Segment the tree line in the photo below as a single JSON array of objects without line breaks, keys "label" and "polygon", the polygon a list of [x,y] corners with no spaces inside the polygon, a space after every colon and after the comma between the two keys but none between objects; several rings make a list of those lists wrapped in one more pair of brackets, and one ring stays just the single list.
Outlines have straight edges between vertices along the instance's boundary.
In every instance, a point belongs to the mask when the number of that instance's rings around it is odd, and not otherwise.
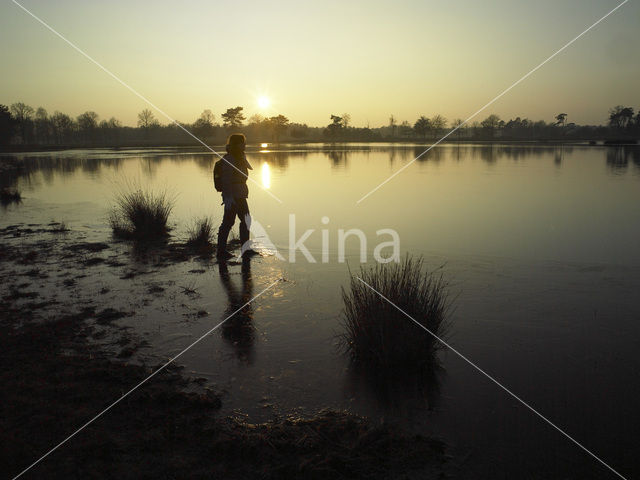
[{"label": "tree line", "polygon": [[599,126],[579,125],[568,121],[568,113],[560,113],[550,122],[519,117],[505,121],[495,114],[490,114],[483,120],[465,124],[462,119],[449,120],[439,114],[429,117],[422,115],[412,123],[401,121],[391,114],[387,125],[376,127],[354,127],[349,114],[330,115],[330,122],[324,127],[315,127],[292,122],[284,115],[271,116],[253,115],[247,120],[241,106],[231,107],[221,114],[219,123],[211,110],[207,109],[192,123],[177,123],[162,124],[151,110],[145,109],[138,113],[137,127],[125,126],[117,118],[102,119],[95,111],[87,111],[74,118],[58,111],[50,114],[42,107],[34,108],[20,101],[9,106],[0,105],[0,145],[85,146],[191,145],[197,145],[199,139],[208,144],[223,143],[228,134],[242,131],[255,142],[304,141],[338,142],[345,141],[435,141],[448,134],[447,141],[501,140],[636,140],[640,135],[640,111],[636,114],[633,108],[619,105],[608,110],[608,124]]}]

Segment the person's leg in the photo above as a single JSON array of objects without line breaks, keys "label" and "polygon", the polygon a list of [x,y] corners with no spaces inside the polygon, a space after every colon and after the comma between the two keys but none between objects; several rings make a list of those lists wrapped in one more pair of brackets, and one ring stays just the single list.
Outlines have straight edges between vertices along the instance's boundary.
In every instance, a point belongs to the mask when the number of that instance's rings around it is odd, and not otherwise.
[{"label": "person's leg", "polygon": [[247,201],[246,199],[236,199],[237,205],[237,214],[240,220],[240,238],[241,246],[244,246],[250,237],[250,214]]},{"label": "person's leg", "polygon": [[226,251],[227,243],[228,236],[230,231],[233,226],[237,212],[236,204],[234,203],[230,205],[224,204],[224,212],[223,219],[218,231],[217,251],[218,255],[222,254]]}]

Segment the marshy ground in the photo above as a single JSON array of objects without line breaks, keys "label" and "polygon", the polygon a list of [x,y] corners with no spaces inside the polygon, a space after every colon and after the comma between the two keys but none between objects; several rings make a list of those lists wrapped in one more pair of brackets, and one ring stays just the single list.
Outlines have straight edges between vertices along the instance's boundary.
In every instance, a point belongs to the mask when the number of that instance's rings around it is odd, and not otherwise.
[{"label": "marshy ground", "polygon": [[[0,263],[2,267],[2,285],[0,289],[1,415],[2,449],[0,467],[4,476],[13,477],[159,367],[142,354],[148,344],[127,325],[136,317],[138,309],[166,295],[183,316],[205,316],[209,313],[199,307],[197,297],[168,277],[165,281],[135,282],[176,262],[193,262],[192,276],[214,266],[209,256],[199,256],[186,245],[166,243],[156,246],[155,255],[145,248],[146,263],[134,262],[131,257],[142,254],[126,242],[91,242],[84,234],[52,224],[11,225],[0,230]],[[218,413],[224,399],[201,378],[190,377],[177,365],[173,365],[150,380],[28,472],[24,478],[301,478],[442,478],[449,469],[442,441],[412,434],[344,412],[322,410],[313,415],[283,415],[261,424],[249,424],[240,417],[223,417]],[[114,281],[122,288],[138,289],[139,304],[125,306],[115,301]],[[114,280],[110,284],[102,281],[108,271]]]}]

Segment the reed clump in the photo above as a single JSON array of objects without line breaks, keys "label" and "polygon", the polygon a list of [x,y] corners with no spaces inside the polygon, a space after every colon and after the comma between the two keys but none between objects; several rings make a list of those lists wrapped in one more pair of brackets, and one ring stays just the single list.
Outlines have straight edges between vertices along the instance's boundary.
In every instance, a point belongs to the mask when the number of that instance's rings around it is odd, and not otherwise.
[{"label": "reed clump", "polygon": [[0,191],[0,203],[5,206],[14,203],[19,203],[23,200],[21,194],[16,188],[2,188]]},{"label": "reed clump", "polygon": [[166,237],[170,230],[168,223],[169,216],[176,202],[163,191],[158,193],[137,188],[136,189],[118,194],[115,200],[115,204],[109,215],[109,222],[112,228],[114,235],[122,238],[140,240],[151,240]]},{"label": "reed clump", "polygon": [[187,232],[188,238],[186,243],[187,247],[198,250],[211,250],[213,247],[213,243],[214,227],[212,217],[201,217],[195,219]]},{"label": "reed clump", "polygon": [[[451,328],[447,318],[451,304],[448,293],[448,285],[443,276],[442,267],[432,272],[427,271],[422,257],[414,258],[407,255],[400,263],[378,264],[371,268],[361,268],[359,275],[351,274],[349,289],[342,288],[344,307],[342,318],[344,329],[341,338],[343,347],[357,366],[389,372],[423,371],[438,365],[437,352],[444,346],[436,337],[444,339]],[[426,328],[429,332],[420,327],[416,322]]]}]

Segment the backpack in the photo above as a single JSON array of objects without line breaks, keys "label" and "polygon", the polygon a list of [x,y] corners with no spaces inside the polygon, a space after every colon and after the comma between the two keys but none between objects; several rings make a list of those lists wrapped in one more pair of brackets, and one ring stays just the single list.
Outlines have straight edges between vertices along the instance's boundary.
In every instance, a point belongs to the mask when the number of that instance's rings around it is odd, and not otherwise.
[{"label": "backpack", "polygon": [[214,186],[216,191],[222,192],[222,178],[223,162],[226,160],[220,159],[214,164],[213,175]]}]

